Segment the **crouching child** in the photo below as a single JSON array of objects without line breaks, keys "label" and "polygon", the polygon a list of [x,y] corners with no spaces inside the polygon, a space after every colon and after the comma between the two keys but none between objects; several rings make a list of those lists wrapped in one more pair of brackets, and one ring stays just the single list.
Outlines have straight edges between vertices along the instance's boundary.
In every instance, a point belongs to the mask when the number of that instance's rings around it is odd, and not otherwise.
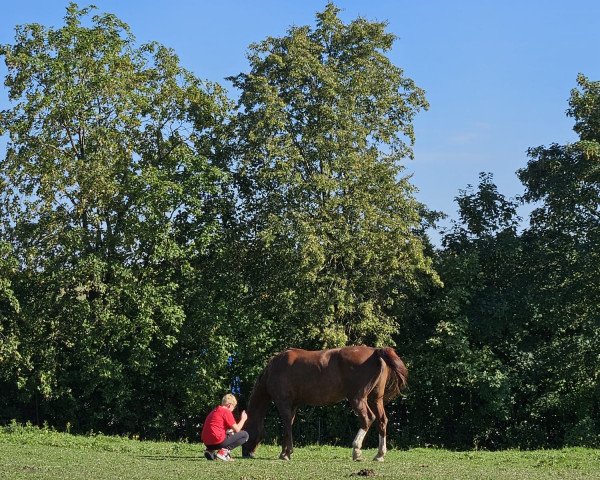
[{"label": "crouching child", "polygon": [[246,412],[242,410],[239,422],[236,422],[233,412],[237,405],[237,401],[234,395],[230,394],[226,394],[222,399],[221,404],[213,409],[207,416],[202,429],[201,438],[206,447],[204,454],[208,460],[212,460],[233,461],[230,452],[235,448],[245,443],[249,437],[247,432],[242,430],[247,418]]}]

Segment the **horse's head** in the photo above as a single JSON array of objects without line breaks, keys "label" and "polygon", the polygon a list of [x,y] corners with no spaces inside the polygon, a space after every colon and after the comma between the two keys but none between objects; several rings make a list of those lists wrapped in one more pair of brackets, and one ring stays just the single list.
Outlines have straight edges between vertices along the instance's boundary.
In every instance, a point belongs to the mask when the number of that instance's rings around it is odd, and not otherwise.
[{"label": "horse's head", "polygon": [[248,458],[254,458],[255,451],[256,449],[264,438],[264,427],[260,422],[249,420],[243,429],[248,433],[249,437],[248,441],[242,445],[242,453],[243,457]]}]

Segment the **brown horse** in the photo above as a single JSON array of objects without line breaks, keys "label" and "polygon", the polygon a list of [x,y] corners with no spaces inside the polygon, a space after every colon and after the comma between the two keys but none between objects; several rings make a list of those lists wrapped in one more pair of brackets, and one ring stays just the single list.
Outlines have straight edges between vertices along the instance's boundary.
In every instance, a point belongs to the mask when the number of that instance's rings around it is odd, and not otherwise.
[{"label": "brown horse", "polygon": [[360,420],[360,428],[353,442],[353,460],[360,460],[363,440],[371,424],[376,420],[379,433],[379,448],[374,460],[383,461],[386,450],[386,433],[387,419],[383,405],[399,395],[400,391],[407,386],[408,369],[391,347],[378,349],[366,346],[353,346],[319,351],[308,351],[300,349],[289,349],[274,356],[257,379],[247,406],[248,418],[245,429],[249,434],[249,441],[243,445],[243,456],[252,458],[257,447],[264,437],[264,419],[271,401],[275,404],[283,423],[284,433],[280,459],[289,460],[293,450],[292,428],[297,408],[304,405],[317,406],[332,404],[348,399]]}]

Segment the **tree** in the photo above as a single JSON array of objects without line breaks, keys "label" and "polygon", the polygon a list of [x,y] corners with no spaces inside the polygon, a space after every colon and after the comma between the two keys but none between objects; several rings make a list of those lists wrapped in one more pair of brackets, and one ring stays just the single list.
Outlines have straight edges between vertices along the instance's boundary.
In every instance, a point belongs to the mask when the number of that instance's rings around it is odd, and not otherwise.
[{"label": "tree", "polygon": [[455,446],[518,447],[533,448],[569,445],[598,445],[600,399],[598,351],[600,347],[598,258],[600,201],[599,151],[600,83],[578,76],[578,87],[572,91],[568,114],[575,118],[575,129],[581,140],[572,144],[529,149],[529,163],[517,173],[527,189],[522,199],[533,204],[529,227],[518,233],[517,203],[500,195],[490,175],[483,174],[477,191],[463,190],[457,199],[461,218],[445,236],[435,264],[445,288],[413,299],[413,304],[398,333],[406,341],[409,355],[413,358],[412,379],[419,377],[402,409],[410,411],[407,440]]},{"label": "tree", "polygon": [[544,146],[530,149],[528,165],[517,173],[527,189],[524,198],[536,206],[531,215],[531,226],[524,234],[532,245],[530,262],[536,292],[535,313],[529,326],[529,331],[533,341],[530,347],[534,361],[530,375],[536,388],[524,399],[532,430],[541,433],[553,446],[566,443],[597,445],[600,426],[597,421],[600,410],[600,364],[597,354],[600,348],[600,287],[600,276],[597,266],[600,262],[600,109],[600,84],[578,75],[578,87],[571,92],[569,115],[575,119],[574,129],[581,139],[573,144]]},{"label": "tree", "polygon": [[22,366],[21,359],[19,355],[19,338],[16,326],[16,317],[19,312],[20,306],[13,290],[13,282],[16,265],[10,244],[0,237],[0,384],[3,388],[4,395],[0,396],[0,411],[12,412],[14,417],[14,406],[18,399],[18,386],[19,370]]},{"label": "tree", "polygon": [[137,47],[128,26],[111,14],[91,15],[92,9],[68,5],[64,26],[56,29],[34,24],[17,27],[14,45],[3,45],[0,49],[9,71],[5,81],[14,107],[1,113],[0,134],[9,134],[6,156],[0,163],[0,175],[6,186],[2,192],[2,233],[13,248],[19,272],[12,286],[21,306],[17,321],[21,367],[17,383],[28,399],[25,408],[39,398],[42,418],[60,425],[70,422],[76,427],[135,432],[144,424],[143,433],[171,431],[191,411],[213,400],[209,398],[225,387],[224,380],[210,371],[226,365],[228,337],[210,306],[195,297],[212,298],[197,282],[209,275],[201,269],[220,236],[219,205],[226,178],[216,165],[229,104],[220,86],[203,82],[181,67],[175,53],[155,43]]},{"label": "tree", "polygon": [[509,444],[505,433],[512,413],[511,390],[513,380],[511,365],[517,354],[523,324],[527,318],[527,278],[521,241],[518,235],[517,201],[507,198],[498,191],[491,174],[481,172],[478,186],[461,190],[456,198],[460,217],[442,237],[442,249],[437,251],[435,266],[444,284],[443,289],[433,289],[411,299],[411,308],[407,309],[398,336],[404,339],[407,355],[411,360],[412,386],[405,402],[397,408],[399,417],[410,419],[400,430],[403,444],[425,443],[463,448],[481,447],[496,448]]},{"label": "tree", "polygon": [[359,18],[345,25],[338,16],[339,10],[331,3],[316,16],[316,27],[292,27],[283,38],[270,38],[249,48],[250,72],[231,78],[241,93],[235,125],[239,140],[234,167],[239,209],[242,249],[246,254],[247,307],[262,330],[268,334],[245,355],[263,355],[288,346],[331,347],[351,343],[388,344],[397,326],[391,312],[392,305],[403,303],[405,292],[436,277],[419,235],[421,206],[413,196],[415,189],[403,172],[402,161],[412,155],[414,114],[428,106],[422,90],[385,56],[396,38],[385,31],[386,24]]}]

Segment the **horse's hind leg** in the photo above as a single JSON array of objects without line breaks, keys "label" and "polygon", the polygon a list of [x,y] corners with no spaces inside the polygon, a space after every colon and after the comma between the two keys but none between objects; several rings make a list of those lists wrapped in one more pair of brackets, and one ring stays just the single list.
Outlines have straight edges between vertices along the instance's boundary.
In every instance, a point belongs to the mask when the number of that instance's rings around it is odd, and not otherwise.
[{"label": "horse's hind leg", "polygon": [[367,433],[369,428],[374,420],[375,416],[369,407],[365,398],[352,399],[352,407],[359,417],[360,423],[360,428],[353,442],[353,460],[357,461],[361,461],[362,451],[361,451],[364,438]]},{"label": "horse's hind leg", "polygon": [[383,399],[379,397],[371,406],[373,409],[377,420],[377,424],[379,436],[379,443],[378,452],[374,459],[376,461],[383,461],[385,454],[387,450],[386,445],[386,438],[387,422],[388,422],[383,403]]}]

